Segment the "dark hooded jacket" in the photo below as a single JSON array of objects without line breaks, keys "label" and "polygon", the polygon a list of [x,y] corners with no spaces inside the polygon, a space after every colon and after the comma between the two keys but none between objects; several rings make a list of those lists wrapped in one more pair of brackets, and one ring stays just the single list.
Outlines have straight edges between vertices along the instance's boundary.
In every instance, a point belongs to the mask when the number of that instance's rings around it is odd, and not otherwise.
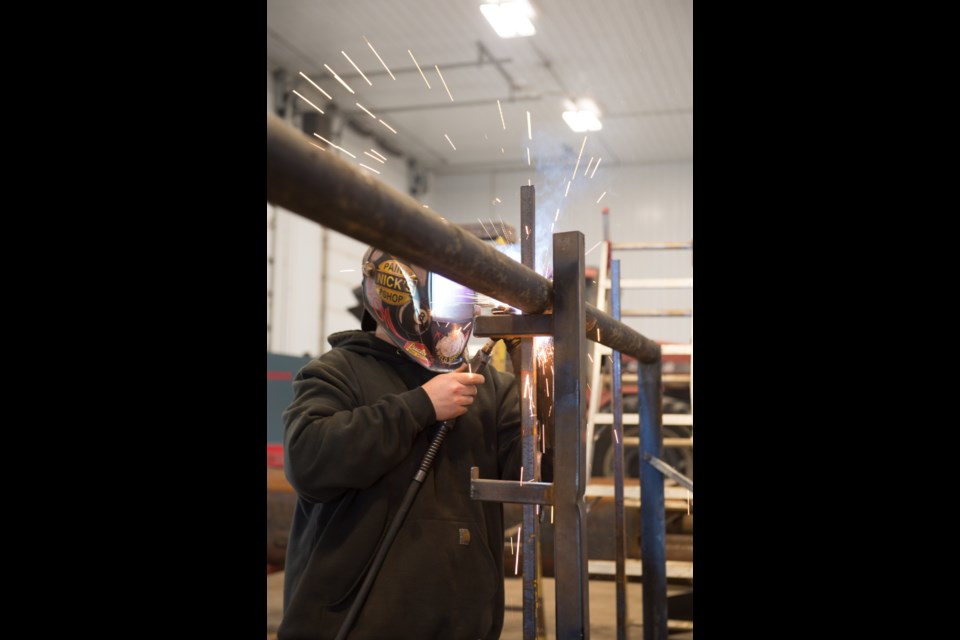
[{"label": "dark hooded jacket", "polygon": [[[435,430],[436,416],[431,401],[421,385],[436,374],[408,359],[402,352],[366,331],[345,331],[329,337],[333,349],[305,365],[294,380],[294,399],[283,415],[285,426],[285,472],[298,496],[287,549],[284,591],[284,616],[278,631],[278,640],[335,638],[362,581],[365,573],[420,464]],[[500,637],[504,612],[503,565],[503,513],[501,503],[471,500],[469,493],[470,467],[479,467],[480,478],[518,480],[521,451],[519,401],[513,376],[488,367],[474,402],[448,434],[382,566],[349,636],[350,640],[416,639],[491,640]]]}]

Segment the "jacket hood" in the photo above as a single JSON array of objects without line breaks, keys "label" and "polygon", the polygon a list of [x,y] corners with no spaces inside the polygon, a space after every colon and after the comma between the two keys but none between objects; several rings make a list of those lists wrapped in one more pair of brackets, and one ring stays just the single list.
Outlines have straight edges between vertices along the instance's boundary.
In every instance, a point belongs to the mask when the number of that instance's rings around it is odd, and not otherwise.
[{"label": "jacket hood", "polygon": [[349,330],[331,334],[328,338],[328,342],[332,347],[346,349],[356,353],[372,356],[378,359],[402,363],[417,364],[393,345],[377,337],[374,333],[360,330]]}]

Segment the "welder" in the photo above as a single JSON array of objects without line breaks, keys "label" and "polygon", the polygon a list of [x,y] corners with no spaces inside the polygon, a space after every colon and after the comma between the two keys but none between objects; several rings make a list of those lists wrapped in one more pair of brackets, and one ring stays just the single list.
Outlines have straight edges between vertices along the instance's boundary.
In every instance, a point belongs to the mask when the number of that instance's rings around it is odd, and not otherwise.
[{"label": "welder", "polygon": [[[480,374],[469,369],[467,347],[477,309],[474,291],[373,247],[362,259],[363,317],[360,329],[330,335],[331,350],[306,364],[294,379],[294,399],[283,415],[285,427],[284,468],[298,498],[287,548],[283,619],[278,631],[279,640],[348,638],[354,640],[387,638],[489,640],[499,638],[504,618],[503,509],[500,503],[470,499],[470,467],[479,467],[481,477],[520,480],[520,405],[514,376],[489,367]],[[424,457],[445,421],[442,445]],[[415,476],[420,484],[410,491]]]}]

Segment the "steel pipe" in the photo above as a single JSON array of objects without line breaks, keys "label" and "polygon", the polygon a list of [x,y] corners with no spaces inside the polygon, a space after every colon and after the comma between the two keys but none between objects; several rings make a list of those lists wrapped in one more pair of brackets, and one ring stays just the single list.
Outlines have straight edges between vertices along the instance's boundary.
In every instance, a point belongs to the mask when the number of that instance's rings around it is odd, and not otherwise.
[{"label": "steel pipe", "polygon": [[666,476],[672,479],[693,493],[693,481],[689,479],[670,465],[659,458],[646,452],[644,459]]},{"label": "steel pipe", "polygon": [[[523,567],[523,640],[536,640],[545,636],[545,628],[540,628],[539,622],[544,619],[541,592],[540,524],[536,505],[524,504],[522,511],[523,535],[522,544],[518,533],[518,547],[522,547]],[[541,481],[538,453],[538,424],[536,419],[537,393],[531,393],[521,403],[522,464],[520,480],[522,484],[524,469],[530,475],[529,480]],[[537,372],[534,337],[520,339],[522,376],[532,383],[532,388],[537,390],[544,385]],[[535,210],[535,189],[531,186],[521,186],[521,228],[533,229],[536,225]],[[527,267],[535,268],[536,244],[536,235],[528,233],[521,241],[521,263]]]},{"label": "steel pipe", "polygon": [[[267,200],[324,226],[391,253],[527,313],[542,313],[553,308],[553,284],[541,275],[506,256],[464,229],[423,206],[410,196],[399,192],[330,152],[319,149],[303,134],[268,111],[267,118]],[[587,302],[586,307],[586,334],[588,338],[645,362],[660,361],[660,346]]]},{"label": "steel pipe", "polygon": [[693,249],[693,240],[689,242],[633,242],[611,243],[611,250],[668,250]]},{"label": "steel pipe", "polygon": [[[612,354],[613,426],[615,439],[614,452],[615,537],[616,585],[616,606],[617,640],[626,640],[627,612],[626,579],[626,528],[624,496],[624,474],[623,399],[621,371],[621,353],[615,350]],[[620,269],[620,260],[612,260],[610,264],[611,268],[611,309],[614,318],[619,319],[621,286]]]},{"label": "steel pipe", "polygon": [[660,362],[653,364],[642,364],[639,368],[640,384],[638,389],[640,397],[640,452],[643,461],[640,466],[640,483],[642,498],[640,507],[641,529],[640,540],[643,571],[642,605],[644,640],[667,640],[667,625],[665,527],[665,490],[663,476],[650,462],[651,457],[661,458],[662,444],[661,418],[662,414],[662,367]]}]

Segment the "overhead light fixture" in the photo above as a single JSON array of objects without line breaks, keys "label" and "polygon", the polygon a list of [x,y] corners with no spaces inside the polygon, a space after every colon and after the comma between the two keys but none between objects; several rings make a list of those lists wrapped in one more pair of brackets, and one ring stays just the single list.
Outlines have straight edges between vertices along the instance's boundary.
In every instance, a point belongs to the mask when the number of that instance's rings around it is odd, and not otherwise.
[{"label": "overhead light fixture", "polygon": [[574,132],[598,131],[602,129],[602,125],[599,119],[600,111],[596,104],[591,99],[579,99],[576,103],[568,100],[565,104],[565,109],[562,115],[563,119]]},{"label": "overhead light fixture", "polygon": [[531,20],[536,15],[528,0],[511,0],[499,2],[486,2],[480,5],[481,12],[490,23],[498,35],[503,38],[510,38],[520,36],[530,36],[535,34],[535,28]]}]

